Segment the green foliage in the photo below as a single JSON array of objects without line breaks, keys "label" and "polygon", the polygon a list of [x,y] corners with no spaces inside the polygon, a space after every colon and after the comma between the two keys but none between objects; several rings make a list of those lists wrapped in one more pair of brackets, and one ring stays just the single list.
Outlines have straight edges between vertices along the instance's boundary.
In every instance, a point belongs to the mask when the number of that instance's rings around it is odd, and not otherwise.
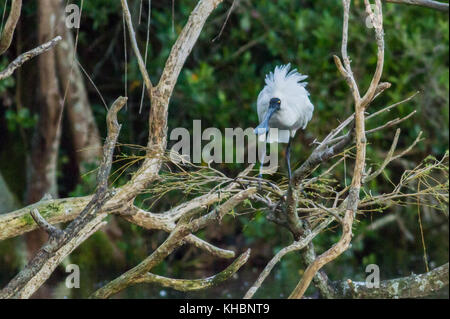
[{"label": "green foliage", "polygon": [[31,115],[29,108],[21,108],[17,111],[13,110],[7,110],[5,116],[7,123],[8,130],[12,132],[16,131],[20,127],[26,129],[34,127],[37,122],[38,118],[37,114]]},{"label": "green foliage", "polygon": [[116,17],[120,16],[121,8],[120,1],[100,0],[94,1],[83,1],[83,18],[86,19],[81,21],[81,25],[85,26],[88,24],[92,26],[89,29],[96,31],[102,28],[106,28],[113,22]]},{"label": "green foliage", "polygon": [[[7,88],[10,88],[14,86],[15,82],[13,77],[8,77],[0,81],[0,94],[6,91]],[[8,63],[5,57],[1,57],[3,58],[0,61],[0,70],[4,70],[8,65]]]},{"label": "green foliage", "polygon": [[69,194],[70,197],[74,197],[85,196],[91,194],[95,191],[95,187],[97,183],[96,178],[97,180],[96,171],[97,173],[97,168],[95,164],[93,163],[85,163],[85,168],[87,173],[81,175],[81,180]]},{"label": "green foliage", "polygon": [[[221,4],[208,20],[179,77],[169,108],[169,130],[180,126],[191,130],[193,119],[202,119],[202,128],[253,127],[257,125],[256,98],[264,83],[264,76],[278,64],[290,63],[301,72],[308,75],[308,89],[315,109],[313,118],[306,131],[297,133],[291,156],[293,166],[303,161],[310,153],[312,140],[321,138],[353,112],[350,91],[334,65],[332,54],[340,55],[342,24],[342,6],[330,0],[279,0],[241,1],[232,13],[222,34],[218,36],[232,2],[228,0]],[[389,165],[384,173],[367,185],[373,195],[391,191],[391,181],[397,182],[404,167],[413,167],[430,153],[429,163],[442,156],[448,150],[449,106],[449,23],[447,14],[414,6],[387,4],[383,6],[386,52],[382,81],[389,81],[393,86],[375,100],[368,112],[372,113],[386,106],[400,101],[419,91],[414,99],[367,123],[369,129],[416,110],[417,114],[400,125],[401,131],[398,149],[408,148],[422,129],[425,138],[402,163]],[[101,60],[105,61],[92,78],[109,103],[124,93],[125,65],[127,70],[127,92],[129,99],[127,111],[119,113],[119,120],[123,125],[119,141],[124,144],[145,145],[148,131],[148,96],[144,98],[143,112],[139,113],[142,79],[129,43],[127,47],[128,60],[124,62],[123,31],[120,1],[90,0],[84,3],[78,50],[80,61],[91,76]],[[365,229],[374,220],[382,216],[378,211],[357,217],[355,238],[364,233],[364,239],[354,242],[352,248],[326,269],[332,280],[346,278],[363,280],[365,265],[379,263],[383,279],[423,271],[422,245],[420,241],[411,242],[402,237],[396,222],[372,233]],[[281,248],[293,240],[285,230],[267,221],[260,210],[254,216],[244,215],[237,209],[221,229],[220,241],[234,247],[253,247],[249,267],[260,268]],[[147,68],[153,83],[157,83],[171,48],[195,5],[196,1],[176,1],[174,18],[172,14],[171,1],[153,2]],[[354,73],[362,92],[368,87],[376,62],[373,30],[365,27],[364,1],[353,1],[349,30],[349,52]],[[135,225],[120,223],[124,234],[115,244],[124,253],[128,268],[134,266],[163,241],[164,235],[143,230]],[[290,253],[277,265],[259,293],[261,297],[286,297],[304,270],[299,253]],[[112,251],[103,235],[98,235],[75,253],[75,260],[91,269],[108,268],[113,264]],[[430,261],[438,265],[448,259],[448,245],[436,221],[430,217],[426,222],[424,230]],[[376,169],[383,161],[394,135],[392,128],[368,136],[367,162]],[[140,0],[129,0],[141,52],[145,52],[147,16],[147,1],[143,1],[142,22],[138,23]],[[174,259],[160,265],[156,272],[181,274],[209,263],[193,255],[193,263]],[[18,111],[6,110],[8,130],[33,127],[36,118],[23,108]],[[419,239],[416,207],[405,206],[395,211],[403,216],[405,226]],[[338,240],[341,230],[331,229],[317,237],[314,243],[317,251],[322,252]],[[90,88],[90,98],[100,131],[105,132],[105,110],[94,90]],[[75,196],[90,194],[95,187],[95,172],[82,177],[81,183],[69,194]],[[151,209],[156,212],[172,207],[188,196],[181,191],[165,197]],[[348,160],[345,171],[340,164],[333,177],[350,184],[352,161]],[[234,176],[244,165],[226,165],[218,168],[229,176]],[[36,13],[36,2],[30,1],[24,4],[25,15],[30,18]],[[9,90],[14,84],[13,77],[0,82],[0,95]],[[154,194],[142,194],[135,203],[143,207]],[[125,182],[136,166],[130,168],[115,182],[116,186]],[[220,235],[202,231],[199,236],[207,241]],[[134,155],[136,150],[120,146],[122,156]],[[148,296],[145,288],[131,292],[133,296]],[[245,279],[253,278],[254,273],[246,273],[243,267]],[[0,68],[6,67],[8,60],[3,57]],[[232,291],[231,296],[242,297],[240,292]],[[286,169],[281,166],[279,172],[285,175]],[[124,163],[115,163],[114,171]],[[217,294],[228,296],[226,292],[219,290]]]}]

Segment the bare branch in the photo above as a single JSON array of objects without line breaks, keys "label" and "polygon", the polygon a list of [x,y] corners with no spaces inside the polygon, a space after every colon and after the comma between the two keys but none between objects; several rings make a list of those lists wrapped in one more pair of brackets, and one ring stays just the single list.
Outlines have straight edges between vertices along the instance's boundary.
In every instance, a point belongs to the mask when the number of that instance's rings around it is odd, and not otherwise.
[{"label": "bare branch", "polygon": [[394,152],[397,146],[398,139],[400,134],[400,129],[397,129],[393,142],[389,151],[385,158],[385,159],[379,169],[375,172],[367,176],[363,179],[363,183],[366,183],[372,180],[382,173],[387,165],[391,162],[401,157],[402,157],[414,148],[417,144],[417,143],[421,141],[422,131],[420,132],[414,142],[407,148],[398,154],[394,156]]},{"label": "bare branch", "polygon": [[[174,230],[176,226],[175,222],[171,219],[166,217],[165,214],[153,214],[149,212],[143,210],[133,206],[134,213],[130,215],[121,215],[124,219],[135,224],[148,229],[160,229],[165,231],[170,232]],[[205,251],[214,256],[222,258],[231,258],[235,257],[235,253],[233,251],[219,248],[199,238],[192,234],[191,234],[186,237],[185,241],[196,247]]]},{"label": "bare branch", "polygon": [[380,126],[366,131],[366,134],[371,134],[380,130],[381,130],[398,125],[400,123],[405,121],[411,117],[415,114],[416,114],[416,110],[414,110],[407,115],[401,118],[396,118],[387,122],[384,124]]},{"label": "bare branch", "polygon": [[62,38],[58,36],[53,39],[31,50],[20,55],[13,61],[3,70],[0,73],[0,80],[4,79],[12,75],[16,69],[20,67],[27,61],[49,50],[55,46]]},{"label": "bare branch", "polygon": [[[315,261],[309,265],[301,279],[289,298],[302,298],[311,281],[319,270],[326,264],[333,260],[343,253],[349,247],[352,236],[352,228],[354,216],[357,210],[362,179],[365,171],[366,152],[365,113],[365,109],[373,99],[377,90],[382,73],[384,58],[384,36],[383,27],[382,8],[380,0],[375,0],[376,8],[375,12],[373,12],[370,2],[365,0],[366,11],[370,16],[375,29],[375,33],[377,46],[377,65],[370,85],[364,97],[360,99],[353,92],[355,107],[355,125],[356,151],[356,156],[352,182],[346,202],[346,208],[344,217],[342,220],[342,235],[338,242],[321,255],[317,257]],[[350,4],[350,0],[343,0],[344,12],[344,20],[348,19]],[[347,39],[346,35],[348,31],[344,29],[343,34],[342,47],[345,51],[347,47]],[[344,28],[348,28],[348,24],[344,23]],[[348,71],[347,76],[353,77]]]},{"label": "bare branch", "polygon": [[90,298],[108,298],[129,286],[133,284],[136,279],[149,272],[154,267],[160,263],[177,248],[183,245],[186,237],[190,234],[199,230],[214,222],[222,220],[223,216],[240,203],[249,197],[256,193],[256,188],[250,188],[235,195],[217,208],[205,215],[191,221],[189,219],[194,216],[188,214],[183,216],[178,223],[176,227],[170,234],[166,240],[148,257],[141,262],[141,263],[112,281],[92,294]]},{"label": "bare branch", "polygon": [[93,234],[106,224],[105,218],[107,214],[100,214],[88,222],[85,227],[82,228],[78,235],[71,238],[48,259],[45,263],[36,273],[17,293],[13,298],[22,298],[20,299],[30,298],[42,285],[51,275],[54,271],[63,261],[70,254],[81,244]]},{"label": "bare branch", "polygon": [[30,212],[30,213],[36,223],[37,224],[50,236],[54,236],[56,237],[61,235],[61,230],[60,230],[47,222],[39,213],[40,212],[36,209],[35,209]]},{"label": "bare branch", "polygon": [[387,2],[401,4],[415,5],[433,9],[441,11],[448,12],[449,10],[449,4],[447,3],[443,3],[438,1],[426,0],[384,0]]},{"label": "bare branch", "polygon": [[136,279],[133,283],[154,283],[160,285],[164,287],[171,288],[180,291],[195,291],[205,289],[216,286],[232,277],[247,261],[250,255],[250,248],[245,253],[241,254],[234,262],[221,272],[213,276],[207,278],[201,279],[174,279],[161,276],[150,273],[148,273]]},{"label": "bare branch", "polygon": [[129,32],[130,39],[134,53],[135,53],[138,63],[139,69],[143,77],[149,98],[151,99],[153,86],[147,72],[146,67],[140,52],[138,46],[135,33],[132,22],[130,13],[127,2],[126,0],[121,0],[121,2],[126,22]]},{"label": "bare branch", "polygon": [[264,269],[260,274],[258,278],[252,286],[247,292],[244,297],[244,299],[251,299],[256,292],[267,277],[276,264],[287,254],[293,251],[297,251],[302,249],[305,247],[321,232],[335,219],[333,218],[328,218],[312,231],[308,233],[305,237],[298,241],[295,241],[290,245],[280,250],[269,262]]},{"label": "bare branch", "polygon": [[[288,217],[288,227],[293,234],[296,240],[300,238],[303,232],[302,226],[297,213],[298,197],[299,187],[303,178],[313,170],[316,166],[341,152],[353,139],[353,128],[345,137],[335,144],[331,146],[323,143],[317,147],[303,164],[298,169],[294,171],[289,189],[288,190],[286,202],[286,213]],[[338,133],[332,132],[330,135]]]},{"label": "bare branch", "polygon": [[344,61],[344,67],[341,63],[340,60],[337,56],[334,56],[334,60],[340,72],[347,82],[350,89],[353,95],[355,101],[360,101],[360,95],[358,87],[354,78],[352,70],[350,64],[350,59],[347,52],[348,40],[348,27],[350,7],[350,0],[348,1],[343,1],[344,10],[343,21],[342,43],[341,47],[341,51],[342,57]]},{"label": "bare branch", "polygon": [[28,298],[46,281],[57,266],[69,253],[94,232],[103,224],[103,220],[107,214],[105,213],[98,214],[110,196],[107,190],[107,181],[111,167],[112,161],[112,156],[120,129],[120,127],[117,122],[117,113],[125,104],[126,98],[119,97],[110,109],[107,117],[108,133],[104,147],[104,156],[99,170],[98,179],[98,189],[87,205],[81,212],[69,225],[65,230],[56,232],[42,217],[37,215],[33,216],[38,223],[48,229],[51,234],[49,239],[22,271],[15,276],[0,293],[0,298]]},{"label": "bare branch", "polygon": [[162,160],[167,144],[167,122],[169,102],[174,88],[180,72],[187,58],[196,42],[207,19],[211,13],[223,0],[200,0],[190,15],[189,19],[172,48],[166,63],[161,77],[157,86],[152,89],[152,106],[150,110],[149,123],[149,132],[147,156],[144,162],[129,182],[118,191],[118,197],[126,201],[130,202],[140,193],[145,190],[148,184],[158,178],[158,174],[162,164]]},{"label": "bare branch", "polygon": [[16,26],[21,14],[22,0],[12,0],[11,9],[10,13],[2,33],[0,36],[0,56],[8,49],[11,44]]},{"label": "bare branch", "polygon": [[361,108],[366,108],[373,99],[378,88],[383,70],[384,62],[384,38],[383,21],[382,6],[380,0],[375,0],[375,10],[373,10],[369,0],[364,0],[366,11],[369,15],[372,21],[372,24],[375,30],[375,35],[377,46],[377,63],[375,71],[368,89],[366,93],[362,98],[361,103]]},{"label": "bare branch", "polygon": [[51,224],[55,224],[72,220],[78,216],[80,212],[87,204],[92,196],[88,196],[86,197],[70,198],[56,199],[41,201],[31,205],[6,214],[0,214],[0,240],[11,238],[36,229],[38,226],[30,217],[30,213],[35,209],[37,209],[46,221]]},{"label": "bare branch", "polygon": [[372,180],[382,173],[385,168],[390,162],[392,159],[395,149],[396,149],[401,130],[397,129],[390,149],[385,159],[379,169],[370,175],[363,178],[363,184]]},{"label": "bare branch", "polygon": [[350,280],[345,281],[335,284],[337,295],[341,298],[355,298],[362,299],[366,298],[373,299],[387,298],[391,299],[406,298],[417,298],[429,296],[447,286],[449,282],[449,262],[424,274],[414,275],[390,280],[380,281],[380,288],[367,287],[365,282],[354,282]]}]

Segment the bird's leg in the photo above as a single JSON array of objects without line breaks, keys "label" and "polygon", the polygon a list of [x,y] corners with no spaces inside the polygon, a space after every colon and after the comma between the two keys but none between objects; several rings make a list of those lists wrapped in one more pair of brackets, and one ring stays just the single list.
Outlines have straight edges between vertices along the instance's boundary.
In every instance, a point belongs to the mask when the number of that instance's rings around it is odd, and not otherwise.
[{"label": "bird's leg", "polygon": [[264,146],[264,152],[263,152],[261,161],[259,171],[258,180],[259,190],[261,190],[261,183],[263,167],[265,159],[266,151]]},{"label": "bird's leg", "polygon": [[[292,176],[290,162],[290,158],[291,140],[292,140],[290,137],[286,148],[286,160],[288,169],[288,173],[289,185],[291,184],[291,180]],[[301,188],[301,192],[305,197],[306,199],[307,195],[303,188]]]},{"label": "bird's leg", "polygon": [[288,169],[288,173],[289,185],[291,182],[291,174],[290,157],[291,143],[291,139],[289,136],[289,138],[286,149],[286,161]]}]

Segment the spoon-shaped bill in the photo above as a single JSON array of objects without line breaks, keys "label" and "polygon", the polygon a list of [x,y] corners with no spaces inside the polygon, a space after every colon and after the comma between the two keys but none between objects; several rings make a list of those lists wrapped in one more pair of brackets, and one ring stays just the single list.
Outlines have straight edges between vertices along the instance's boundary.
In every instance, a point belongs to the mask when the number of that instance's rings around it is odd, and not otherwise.
[{"label": "spoon-shaped bill", "polygon": [[266,113],[265,114],[264,118],[260,124],[254,129],[255,134],[259,135],[267,133],[269,130],[269,123],[270,119],[276,111],[280,108],[279,104],[271,103]]}]

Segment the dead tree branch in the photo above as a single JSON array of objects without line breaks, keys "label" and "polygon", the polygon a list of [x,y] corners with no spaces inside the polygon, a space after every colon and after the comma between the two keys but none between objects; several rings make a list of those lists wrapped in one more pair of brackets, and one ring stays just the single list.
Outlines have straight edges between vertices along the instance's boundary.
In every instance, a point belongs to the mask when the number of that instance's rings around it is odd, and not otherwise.
[{"label": "dead tree branch", "polygon": [[132,269],[123,274],[95,292],[90,298],[107,298],[121,291],[134,283],[138,278],[146,275],[153,268],[160,263],[177,248],[183,245],[187,236],[217,221],[221,221],[224,215],[240,203],[257,192],[255,188],[249,188],[238,193],[217,208],[205,215],[191,221],[192,214],[186,214],[180,220],[175,228],[164,242],[148,257]]},{"label": "dead tree branch", "polygon": [[310,232],[307,236],[303,237],[300,241],[295,241],[290,245],[282,249],[273,257],[260,274],[257,280],[247,292],[244,297],[244,299],[251,299],[257,291],[263,282],[267,277],[276,264],[287,254],[291,252],[300,250],[307,246],[310,242],[330,224],[331,224],[334,218],[329,218],[320,224],[317,228]]},{"label": "dead tree branch", "polygon": [[0,298],[28,298],[46,281],[53,271],[66,256],[70,252],[100,227],[104,218],[107,217],[105,213],[98,214],[105,203],[111,196],[111,192],[108,191],[107,182],[112,162],[112,158],[114,150],[120,130],[120,126],[117,122],[117,113],[125,104],[126,98],[120,97],[113,104],[108,113],[107,119],[108,133],[104,146],[104,154],[97,178],[98,178],[98,187],[96,192],[89,202],[81,212],[68,226],[64,231],[57,230],[47,222],[34,209],[32,215],[38,224],[43,226],[45,230],[49,233],[49,239],[22,271],[17,274],[0,293]]},{"label": "dead tree branch", "polygon": [[157,86],[152,89],[151,100],[152,104],[149,119],[149,138],[147,146],[147,157],[144,162],[128,184],[118,190],[117,198],[125,199],[128,203],[137,195],[146,189],[150,182],[154,181],[158,176],[162,163],[163,156],[167,145],[167,125],[168,109],[170,100],[175,84],[187,58],[196,42],[207,19],[211,13],[223,0],[200,0],[194,9],[191,13],[187,22],[172,48]]},{"label": "dead tree branch", "polygon": [[368,288],[365,282],[355,282],[350,280],[344,281],[334,284],[338,298],[378,299],[420,298],[428,296],[440,290],[449,284],[449,264],[447,263],[424,274],[415,275],[389,280],[381,281],[379,288]]},{"label": "dead tree branch", "polygon": [[122,7],[129,33],[130,39],[132,46],[134,52],[138,61],[139,69],[143,77],[145,85],[147,89],[147,93],[151,99],[151,91],[153,87],[151,81],[147,72],[146,67],[141,54],[139,50],[134,29],[133,26],[131,16],[128,5],[126,0],[121,0]]},{"label": "dead tree branch", "polygon": [[0,34],[0,56],[10,47],[16,27],[18,21],[20,17],[22,4],[22,0],[12,0],[11,9],[7,20],[4,28],[2,34]]},{"label": "dead tree branch", "polygon": [[[350,0],[343,0],[344,12],[344,21],[342,47],[345,70],[338,61],[338,67],[346,80],[352,91],[355,105],[355,130],[356,148],[357,150],[353,175],[352,182],[346,202],[346,207],[345,214],[342,220],[342,234],[340,240],[328,250],[321,255],[317,257],[315,261],[308,266],[302,278],[292,293],[288,298],[301,298],[315,275],[323,266],[336,258],[344,252],[349,247],[352,236],[352,230],[353,220],[358,208],[360,188],[365,173],[366,147],[367,142],[365,132],[365,110],[374,97],[381,79],[384,61],[384,37],[381,0],[375,0],[376,10],[373,11],[369,0],[365,0],[365,7],[374,27],[377,46],[377,65],[369,87],[364,96],[360,98],[350,65],[347,55],[348,27]],[[335,62],[340,60],[335,57]]]},{"label": "dead tree branch", "polygon": [[384,0],[387,2],[399,4],[417,5],[418,6],[429,8],[445,12],[449,12],[449,4],[447,3],[443,3],[438,1],[428,0]]},{"label": "dead tree branch", "polygon": [[250,248],[245,253],[241,254],[234,262],[221,272],[213,276],[202,279],[174,279],[161,276],[150,273],[148,273],[143,276],[136,279],[135,283],[147,283],[151,284],[154,283],[167,288],[171,288],[175,290],[182,291],[193,291],[205,289],[216,286],[232,277],[247,261],[250,256]]},{"label": "dead tree branch", "polygon": [[0,81],[12,75],[16,69],[20,68],[24,63],[33,58],[53,48],[62,38],[58,36],[53,39],[31,50],[20,55],[13,61],[3,70],[0,73]]}]

